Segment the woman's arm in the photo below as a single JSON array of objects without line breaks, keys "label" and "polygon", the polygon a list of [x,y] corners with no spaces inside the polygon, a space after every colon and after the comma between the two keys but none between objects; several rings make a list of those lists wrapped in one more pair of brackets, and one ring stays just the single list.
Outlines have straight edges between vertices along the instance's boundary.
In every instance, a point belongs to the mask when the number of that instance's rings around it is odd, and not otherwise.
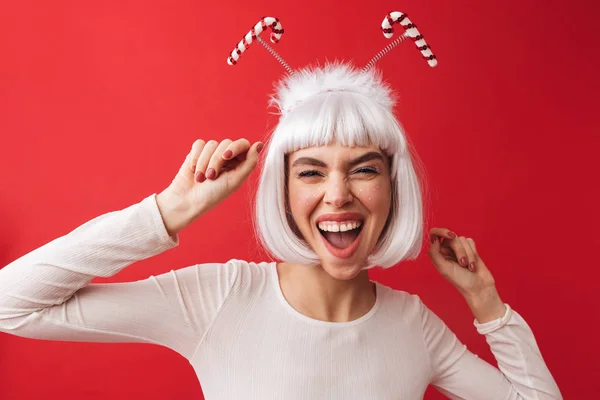
[{"label": "woman's arm", "polygon": [[476,319],[475,325],[480,333],[484,334],[498,363],[500,370],[481,360],[466,349],[440,319],[422,305],[422,319],[425,342],[430,358],[433,372],[432,384],[452,398],[471,399],[511,399],[554,400],[563,398],[542,357],[532,332],[522,317],[502,302],[498,293],[493,276],[479,255],[474,240],[470,238],[460,237],[447,229],[433,228],[431,232],[431,245],[428,253],[436,269],[462,294]]},{"label": "woman's arm", "polygon": [[480,359],[466,348],[449,329],[442,320],[419,301],[420,305],[425,346],[428,352],[432,371],[431,384],[452,399],[525,400],[555,400],[562,399],[560,392],[542,357],[533,334],[524,319],[507,305],[505,313],[501,318],[483,324],[475,323],[478,332],[484,335],[498,363],[499,369]]},{"label": "woman's arm", "polygon": [[92,278],[112,276],[133,262],[151,257],[177,245],[177,233],[214,207],[240,187],[255,167],[262,144],[258,142],[251,145],[245,138],[236,141],[226,140],[221,142],[196,140],[171,184],[159,196],[152,196],[133,206],[97,217],[69,233],[24,256],[0,270],[0,331],[31,338],[79,341],[128,341],[158,343],[174,349],[188,358],[192,356],[198,342],[223,303],[236,277],[236,264],[212,264],[192,267],[131,283],[90,285]]},{"label": "woman's arm", "polygon": [[102,284],[89,284],[94,277],[111,277],[134,262],[153,256],[178,245],[177,237],[169,235],[165,228],[154,195],[123,210],[108,213],[87,222],[70,233],[47,244],[22,257],[0,270],[0,331],[24,337],[52,340],[107,342],[143,342],[164,345],[189,358],[203,334],[223,303],[236,277],[236,264],[210,264],[189,267],[137,282]]}]

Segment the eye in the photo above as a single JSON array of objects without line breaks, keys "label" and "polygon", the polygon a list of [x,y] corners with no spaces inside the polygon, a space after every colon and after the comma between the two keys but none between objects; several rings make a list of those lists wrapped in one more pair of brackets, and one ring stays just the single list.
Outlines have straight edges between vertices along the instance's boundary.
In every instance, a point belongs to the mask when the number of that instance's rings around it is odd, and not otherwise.
[{"label": "eye", "polygon": [[307,170],[299,173],[295,176],[298,178],[312,177],[323,176],[319,171],[315,170]]},{"label": "eye", "polygon": [[361,167],[352,172],[355,173],[370,175],[375,175],[380,173],[379,169],[378,168],[369,166],[370,167]]}]

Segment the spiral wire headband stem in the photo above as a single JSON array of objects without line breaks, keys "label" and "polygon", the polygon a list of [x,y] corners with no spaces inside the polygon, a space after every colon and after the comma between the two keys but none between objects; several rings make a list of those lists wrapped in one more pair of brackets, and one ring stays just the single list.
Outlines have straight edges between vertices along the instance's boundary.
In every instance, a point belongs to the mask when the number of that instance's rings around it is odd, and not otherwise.
[{"label": "spiral wire headband stem", "polygon": [[363,72],[370,70],[380,59],[397,46],[401,43],[407,38],[406,34],[403,34],[397,38],[378,53],[362,68]]},{"label": "spiral wire headband stem", "polygon": [[276,58],[279,63],[283,66],[290,75],[292,75],[295,73],[292,69],[282,57],[266,42],[258,36],[257,35],[256,39],[260,44],[264,46],[267,51],[275,58]]}]

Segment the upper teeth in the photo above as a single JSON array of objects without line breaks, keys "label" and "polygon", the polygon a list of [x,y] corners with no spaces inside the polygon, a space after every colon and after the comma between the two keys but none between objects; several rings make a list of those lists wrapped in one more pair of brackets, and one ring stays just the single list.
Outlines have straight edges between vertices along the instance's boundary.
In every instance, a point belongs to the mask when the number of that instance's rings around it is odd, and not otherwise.
[{"label": "upper teeth", "polygon": [[341,222],[327,221],[323,221],[318,223],[318,228],[324,231],[337,232],[342,232],[355,229],[362,225],[362,221],[349,221]]}]

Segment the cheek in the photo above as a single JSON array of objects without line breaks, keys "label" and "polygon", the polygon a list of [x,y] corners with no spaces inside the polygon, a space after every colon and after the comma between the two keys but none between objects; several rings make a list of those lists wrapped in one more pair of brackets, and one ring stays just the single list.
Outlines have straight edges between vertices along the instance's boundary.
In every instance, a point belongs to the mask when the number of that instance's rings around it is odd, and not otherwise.
[{"label": "cheek", "polygon": [[305,187],[290,187],[289,191],[290,201],[290,206],[292,214],[295,218],[308,216],[316,206],[319,200],[317,190],[313,188],[304,186]]},{"label": "cheek", "polygon": [[391,194],[389,185],[378,183],[366,182],[358,187],[358,196],[363,204],[372,211],[385,211],[389,210],[390,196]]}]

